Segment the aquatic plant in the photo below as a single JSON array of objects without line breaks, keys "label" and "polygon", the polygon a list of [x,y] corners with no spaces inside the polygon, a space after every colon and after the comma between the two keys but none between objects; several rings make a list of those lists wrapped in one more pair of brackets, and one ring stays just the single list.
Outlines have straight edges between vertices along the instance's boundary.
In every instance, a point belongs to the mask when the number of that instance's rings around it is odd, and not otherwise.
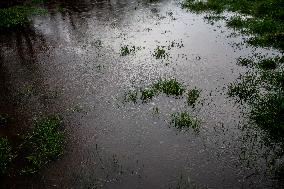
[{"label": "aquatic plant", "polygon": [[11,147],[7,138],[1,137],[0,138],[0,175],[6,174],[7,171],[12,160],[12,156]]},{"label": "aquatic plant", "polygon": [[64,137],[62,131],[60,131],[62,124],[61,120],[58,116],[54,115],[40,120],[36,123],[34,128],[31,133],[30,133],[25,137],[23,145],[23,149],[27,155],[26,157],[27,161],[27,166],[23,170],[24,173],[33,173],[37,171],[49,162],[59,157],[63,152],[63,145]]},{"label": "aquatic plant", "polygon": [[200,121],[196,118],[191,116],[188,112],[182,112],[178,113],[175,113],[171,115],[172,119],[171,122],[176,128],[181,130],[191,128],[195,130],[196,131],[198,131],[200,125]]},{"label": "aquatic plant", "polygon": [[194,107],[196,102],[200,95],[201,91],[202,90],[199,90],[195,88],[193,89],[188,90],[187,97],[187,102],[189,106],[193,106]]}]

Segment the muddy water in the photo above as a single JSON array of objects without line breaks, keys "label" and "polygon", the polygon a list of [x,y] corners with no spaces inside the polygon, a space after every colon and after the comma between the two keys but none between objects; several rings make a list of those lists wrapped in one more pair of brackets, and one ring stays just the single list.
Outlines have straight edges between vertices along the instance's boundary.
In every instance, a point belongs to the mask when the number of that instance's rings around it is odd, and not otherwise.
[{"label": "muddy water", "polygon": [[[236,58],[258,52],[265,53],[275,53],[262,49],[255,49],[242,45],[240,49],[232,44],[242,42],[242,37],[228,38],[233,31],[227,29],[221,21],[212,26],[205,22],[202,15],[196,15],[182,9],[176,1],[163,1],[152,3],[130,0],[118,1],[90,1],[85,0],[77,3],[64,1],[44,5],[50,11],[47,15],[33,17],[31,28],[3,34],[1,48],[1,93],[5,97],[1,102],[1,109],[18,116],[22,124],[14,124],[18,133],[24,130],[23,125],[29,125],[33,118],[55,112],[63,114],[66,129],[67,141],[65,153],[59,160],[51,163],[37,175],[17,178],[3,183],[8,188],[161,188],[260,188],[278,187],[277,180],[267,173],[269,166],[264,155],[267,149],[261,142],[261,131],[244,127],[248,121],[243,114],[246,110],[227,96],[227,85],[237,79],[244,70],[235,64]],[[132,103],[123,101],[124,94],[129,90],[144,87],[159,79],[173,77],[182,83],[189,89],[196,87],[202,90],[201,99],[195,108],[187,107],[185,98],[176,98],[160,95],[147,103]],[[185,110],[202,120],[199,134],[192,130],[180,131],[171,126],[170,114]],[[164,59],[157,59],[152,55],[157,46],[171,46],[166,50],[170,57]],[[120,56],[120,49],[124,44],[141,48],[127,56]],[[155,108],[159,108],[159,114],[154,113]]]}]

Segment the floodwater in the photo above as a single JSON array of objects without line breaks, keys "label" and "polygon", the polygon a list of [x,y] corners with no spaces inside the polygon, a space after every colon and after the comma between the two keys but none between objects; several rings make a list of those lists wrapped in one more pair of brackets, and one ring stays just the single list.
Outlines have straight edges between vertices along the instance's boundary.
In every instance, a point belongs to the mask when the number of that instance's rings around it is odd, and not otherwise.
[{"label": "floodwater", "polygon": [[[269,167],[268,159],[274,153],[262,143],[262,132],[256,128],[246,127],[247,122],[245,105],[238,104],[226,95],[228,84],[235,81],[245,70],[235,64],[238,56],[247,56],[253,53],[278,53],[268,50],[251,48],[244,45],[233,45],[243,41],[242,36],[229,37],[233,31],[226,28],[224,22],[220,21],[213,25],[209,24],[203,19],[204,15],[197,15],[182,9],[178,1],[167,0],[150,3],[132,0],[114,0],[102,1],[82,0],[77,2],[69,0],[44,5],[50,12],[45,15],[32,17],[32,27],[1,34],[0,69],[1,82],[0,91],[1,97],[0,110],[15,116],[15,125],[7,132],[11,135],[20,134],[27,130],[35,118],[52,113],[60,113],[63,117],[67,137],[64,155],[33,176],[20,176],[2,181],[1,187],[6,188],[136,188],[164,189],[173,188],[280,188],[281,182],[268,173]],[[160,78],[175,78],[189,89],[196,87],[202,90],[199,103],[194,108],[186,106],[186,99],[160,95],[147,103],[124,102],[124,96],[127,91],[147,86]],[[171,113],[187,111],[202,120],[199,133],[192,130],[180,131],[170,125]],[[156,59],[153,55],[156,46],[171,46],[166,51],[169,56],[164,59]],[[125,45],[140,47],[135,52],[125,56],[120,56],[120,48]],[[154,113],[158,107],[159,113]]]}]

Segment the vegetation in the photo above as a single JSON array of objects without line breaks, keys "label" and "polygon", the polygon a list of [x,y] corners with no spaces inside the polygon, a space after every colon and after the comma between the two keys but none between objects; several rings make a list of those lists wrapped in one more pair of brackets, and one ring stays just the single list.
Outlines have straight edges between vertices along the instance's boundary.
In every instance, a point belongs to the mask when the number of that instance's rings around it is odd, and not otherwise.
[{"label": "vegetation", "polygon": [[200,125],[200,121],[193,117],[187,112],[179,112],[181,113],[176,113],[172,114],[172,119],[171,123],[178,129],[182,130],[190,128],[195,129],[193,130],[198,131]]},{"label": "vegetation", "polygon": [[189,106],[193,106],[194,107],[196,102],[198,99],[200,95],[201,91],[195,88],[190,90],[189,90],[187,94],[187,102]]},{"label": "vegetation", "polygon": [[33,173],[41,168],[50,161],[55,159],[59,157],[63,152],[63,144],[64,138],[63,134],[60,130],[61,124],[61,119],[57,116],[52,116],[43,119],[37,122],[33,131],[26,136],[24,141],[23,148],[27,154],[26,158],[28,162],[26,167],[22,172],[29,173]]},{"label": "vegetation", "polygon": [[[182,5],[183,7],[195,12],[200,13],[198,12],[210,11],[216,14],[222,13],[224,10],[229,11],[236,12],[245,16],[235,16],[230,19],[227,23],[228,26],[233,28],[238,29],[246,33],[255,34],[247,42],[252,45],[266,47],[274,47],[282,51],[284,50],[284,26],[283,22],[284,14],[284,2],[277,0],[240,0],[236,1],[228,0],[209,0],[205,1],[189,0],[185,0]],[[246,18],[246,15],[251,16]]]},{"label": "vegetation", "polygon": [[283,64],[283,58],[278,57],[270,58],[262,58],[262,57],[255,61],[251,58],[239,59],[239,65],[250,66],[248,67],[255,68],[246,72],[248,73],[241,75],[238,81],[229,85],[229,89],[228,92],[229,96],[237,97],[241,101],[246,102],[250,108],[250,117],[252,121],[262,128],[268,131],[272,137],[277,136],[278,140],[283,140],[284,128],[284,72],[282,64]]},{"label": "vegetation", "polygon": [[136,50],[140,50],[142,48],[133,46],[126,45],[124,46],[122,46],[120,50],[120,52],[121,56],[125,56],[135,52]]},{"label": "vegetation", "polygon": [[18,6],[14,6],[6,8],[0,9],[0,20],[1,20],[0,24],[0,28],[10,28],[18,26],[23,26],[29,23],[29,18],[31,15],[38,14],[42,14],[46,12],[45,9],[40,8],[28,5],[16,5]]},{"label": "vegetation", "polygon": [[185,91],[185,87],[175,79],[161,79],[159,80],[148,87],[138,90],[140,91],[135,90],[133,91],[129,91],[125,96],[125,101],[131,101],[135,103],[136,103],[138,99],[140,99],[144,102],[145,102],[152,99],[155,96],[161,93],[163,93],[167,95],[179,96],[183,95],[184,91]]},{"label": "vegetation", "polygon": [[154,51],[154,52],[153,56],[157,59],[165,59],[169,56],[168,52],[167,54],[164,48],[165,47],[158,46]]},{"label": "vegetation", "polygon": [[[60,117],[54,115],[42,119],[38,121],[32,131],[26,135],[21,140],[20,144],[16,144],[15,147],[16,150],[15,155],[18,159],[15,161],[20,161],[24,167],[21,171],[17,166],[15,172],[16,174],[20,171],[23,173],[34,173],[40,169],[49,162],[59,157],[63,152],[63,147],[64,137],[61,128],[62,123]],[[13,155],[12,154],[12,149],[9,142],[7,138],[0,137],[0,175],[8,174],[7,173],[12,164],[17,163],[14,161],[12,162]]]},{"label": "vegetation", "polygon": [[12,160],[12,154],[10,145],[8,141],[8,139],[1,137],[0,138],[0,175],[2,175],[6,173]]}]

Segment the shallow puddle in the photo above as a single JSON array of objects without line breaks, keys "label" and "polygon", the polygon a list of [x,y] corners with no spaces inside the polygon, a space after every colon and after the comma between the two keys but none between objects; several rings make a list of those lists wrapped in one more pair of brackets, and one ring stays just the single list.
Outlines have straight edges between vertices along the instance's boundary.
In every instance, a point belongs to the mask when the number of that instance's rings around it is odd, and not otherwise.
[{"label": "shallow puddle", "polygon": [[[49,12],[43,16],[34,16],[31,28],[3,35],[0,56],[2,62],[1,73],[1,95],[7,98],[1,101],[1,111],[7,111],[12,114],[21,115],[27,125],[34,118],[54,111],[63,114],[67,136],[67,144],[64,155],[34,176],[20,177],[12,181],[3,182],[9,188],[110,188],[256,188],[277,187],[280,183],[268,173],[267,148],[262,141],[262,131],[255,128],[244,127],[248,121],[244,115],[245,105],[236,104],[234,100],[227,95],[228,84],[235,81],[246,69],[236,65],[236,58],[254,53],[276,54],[279,52],[252,48],[242,44],[239,49],[234,44],[242,42],[242,37],[228,37],[233,31],[226,28],[223,20],[212,25],[205,22],[204,15],[193,14],[181,8],[179,2],[167,0],[150,3],[143,1],[126,0],[122,1],[97,1],[86,0],[76,3],[67,1],[45,4]],[[194,107],[187,105],[186,96],[177,97],[161,93],[149,101],[125,102],[124,97],[129,90],[137,90],[148,86],[160,79],[174,78],[185,86],[187,90],[196,88],[201,90],[199,99]],[[171,114],[186,111],[201,121],[198,133],[194,129],[178,130],[171,123]],[[165,56],[155,56],[157,46],[164,50]],[[121,47],[129,46],[130,51],[122,55]],[[19,132],[23,129],[20,124],[15,124]],[[8,99],[16,99],[12,104]]]}]

